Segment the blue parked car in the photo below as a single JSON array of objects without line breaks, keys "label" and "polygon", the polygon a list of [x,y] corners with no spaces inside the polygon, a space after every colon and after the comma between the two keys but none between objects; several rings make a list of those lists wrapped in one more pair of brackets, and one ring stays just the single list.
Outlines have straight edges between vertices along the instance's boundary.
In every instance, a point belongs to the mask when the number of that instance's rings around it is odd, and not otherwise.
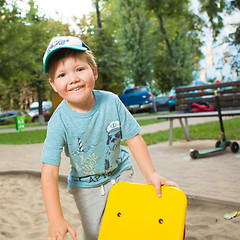
[{"label": "blue parked car", "polygon": [[140,111],[145,111],[154,112],[156,111],[156,107],[153,100],[153,96],[150,90],[147,86],[136,86],[138,87],[128,88],[124,89],[121,95],[119,95],[119,97],[120,99],[130,112],[134,113]]}]

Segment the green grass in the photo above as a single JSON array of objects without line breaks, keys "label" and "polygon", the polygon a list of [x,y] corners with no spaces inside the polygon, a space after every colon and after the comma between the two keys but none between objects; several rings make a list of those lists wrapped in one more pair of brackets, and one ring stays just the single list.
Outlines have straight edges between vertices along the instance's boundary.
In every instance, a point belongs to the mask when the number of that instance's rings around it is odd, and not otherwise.
[{"label": "green grass", "polygon": [[[214,121],[212,122],[208,122],[200,124],[192,125],[189,126],[189,131],[191,139],[191,140],[204,139],[221,139],[221,133],[220,128],[219,121]],[[224,127],[226,138],[229,139],[239,140],[240,138],[240,118],[231,118],[233,119],[228,119],[223,121],[224,123]],[[147,144],[148,145],[156,144],[157,143],[161,142],[168,141],[169,137],[169,130],[162,130],[164,131],[160,131],[153,133],[147,134],[143,134],[143,137]],[[181,128],[179,127],[173,129],[173,141],[184,139],[184,136]]]},{"label": "green grass", "polygon": [[148,125],[156,123],[159,123],[165,121],[164,119],[160,119],[153,118],[149,119],[144,119],[138,120],[136,121],[140,124],[138,125],[145,126],[143,125]]},{"label": "green grass", "polygon": [[46,135],[47,130],[34,130],[32,131],[28,131],[9,133],[4,133],[0,134],[0,144],[11,144],[15,145],[28,144],[40,143],[44,142]]},{"label": "green grass", "polygon": [[[0,144],[27,144],[40,143],[44,142],[46,135],[46,130],[35,130],[33,131],[26,131],[14,133],[4,133],[0,134]],[[191,139],[221,139],[221,135],[219,123],[218,121],[214,121],[195,125],[190,125],[189,127],[190,135]],[[224,120],[224,126],[225,130],[226,138],[230,140],[240,140],[240,117],[236,117],[230,119]],[[148,145],[155,144],[161,142],[168,141],[169,133],[168,129],[163,131],[159,131],[154,133],[144,134],[143,133],[143,137]],[[184,139],[184,136],[180,127],[173,129],[173,141]],[[139,124],[143,125],[147,122],[141,120]],[[151,118],[149,119],[151,123],[153,123]],[[159,122],[159,120],[156,121]]]}]

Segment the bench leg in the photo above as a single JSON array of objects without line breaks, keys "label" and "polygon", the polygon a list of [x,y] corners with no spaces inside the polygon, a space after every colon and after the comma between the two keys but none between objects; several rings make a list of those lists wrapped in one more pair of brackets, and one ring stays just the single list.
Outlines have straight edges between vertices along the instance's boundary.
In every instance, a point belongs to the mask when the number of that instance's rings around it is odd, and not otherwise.
[{"label": "bench leg", "polygon": [[180,123],[184,134],[186,140],[189,141],[190,141],[189,131],[188,126],[188,122],[186,117],[185,120],[185,127],[182,120],[182,118],[179,118]]},{"label": "bench leg", "polygon": [[169,145],[171,146],[172,145],[172,141],[173,129],[173,119],[170,119],[169,124]]},{"label": "bench leg", "polygon": [[186,132],[187,140],[190,141],[189,129],[188,124],[188,120],[189,119],[185,118],[185,128]]}]

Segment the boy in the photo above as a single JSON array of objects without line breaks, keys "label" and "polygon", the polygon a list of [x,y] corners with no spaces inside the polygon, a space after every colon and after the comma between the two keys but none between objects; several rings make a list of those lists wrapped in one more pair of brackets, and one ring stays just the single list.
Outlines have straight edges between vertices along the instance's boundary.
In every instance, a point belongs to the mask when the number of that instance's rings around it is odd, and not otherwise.
[{"label": "boy", "polygon": [[97,240],[108,192],[115,181],[131,181],[132,167],[128,153],[120,145],[121,139],[125,139],[144,176],[149,184],[153,184],[160,198],[160,185],[178,186],[176,183],[168,181],[156,173],[151,161],[146,145],[140,134],[140,127],[135,120],[116,95],[110,92],[93,90],[98,76],[96,63],[90,49],[79,38],[67,36],[53,38],[48,47],[43,58],[44,72],[49,74],[49,81],[54,90],[64,99],[58,107],[49,121],[47,134],[42,155],[42,174],[41,179],[43,196],[49,220],[48,240],[53,239],[64,239],[65,234],[69,232],[73,239],[77,239],[75,229],[64,219],[60,204],[58,186],[58,178],[61,155],[63,147],[66,155],[70,158],[71,170],[68,180],[68,185],[78,208],[83,228],[83,235],[85,240]]}]

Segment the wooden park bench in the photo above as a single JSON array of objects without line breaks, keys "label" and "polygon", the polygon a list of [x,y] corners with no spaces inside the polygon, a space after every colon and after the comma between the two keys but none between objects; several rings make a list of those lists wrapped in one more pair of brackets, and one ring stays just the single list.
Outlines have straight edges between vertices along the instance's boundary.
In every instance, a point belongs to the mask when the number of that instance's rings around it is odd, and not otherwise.
[{"label": "wooden park bench", "polygon": [[186,111],[192,103],[196,103],[200,101],[203,101],[209,104],[216,106],[216,94],[218,94],[220,102],[222,116],[233,116],[240,115],[240,81],[233,82],[228,82],[188,87],[182,87],[176,88],[176,99],[175,114],[164,115],[158,116],[158,119],[164,119],[169,120],[169,145],[172,145],[173,123],[173,119],[179,119],[186,141],[190,141],[190,138],[188,124],[188,119],[191,118],[209,117],[218,116],[218,111],[194,112],[194,113]]}]

